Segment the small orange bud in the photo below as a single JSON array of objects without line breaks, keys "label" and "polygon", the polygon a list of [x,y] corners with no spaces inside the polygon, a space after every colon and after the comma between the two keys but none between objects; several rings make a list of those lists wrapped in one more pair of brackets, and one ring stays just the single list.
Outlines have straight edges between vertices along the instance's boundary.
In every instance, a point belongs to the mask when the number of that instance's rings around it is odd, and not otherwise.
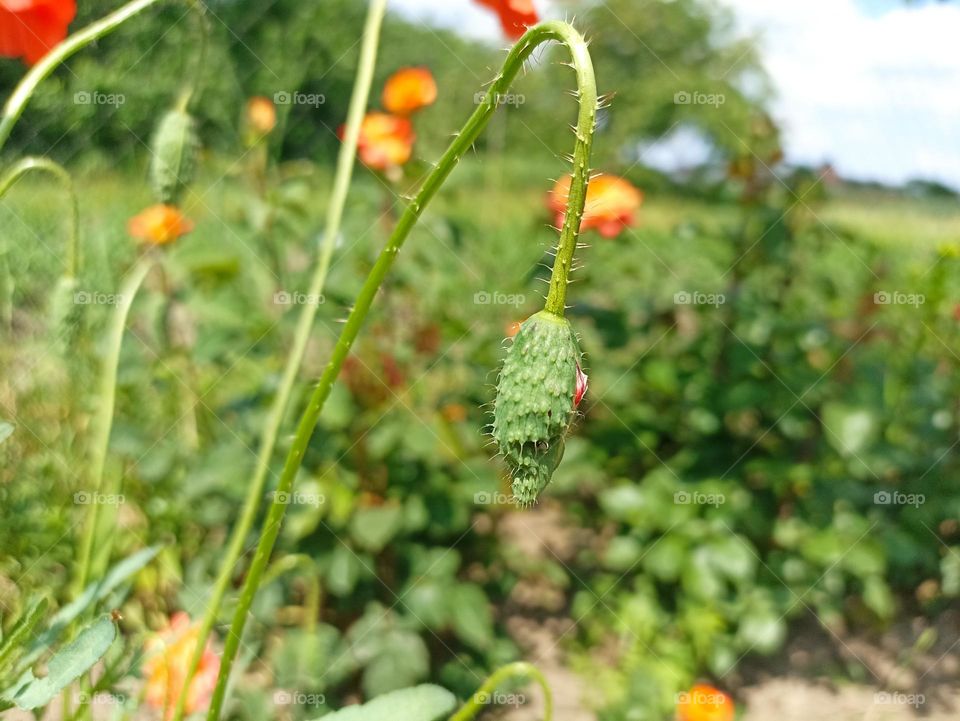
[{"label": "small orange bud", "polygon": [[275,105],[270,99],[263,96],[256,96],[249,99],[246,106],[245,118],[250,129],[262,136],[268,135],[275,128],[277,119]]},{"label": "small orange bud", "polygon": [[382,99],[384,108],[389,112],[397,115],[406,116],[422,108],[433,104],[437,97],[437,85],[430,71],[423,67],[409,67],[398,70],[387,81],[384,88]]},{"label": "small orange bud", "polygon": [[128,231],[131,236],[144,242],[155,245],[162,245],[167,244],[192,231],[194,227],[193,223],[182,214],[177,207],[172,205],[156,204],[145,209],[128,221]]}]

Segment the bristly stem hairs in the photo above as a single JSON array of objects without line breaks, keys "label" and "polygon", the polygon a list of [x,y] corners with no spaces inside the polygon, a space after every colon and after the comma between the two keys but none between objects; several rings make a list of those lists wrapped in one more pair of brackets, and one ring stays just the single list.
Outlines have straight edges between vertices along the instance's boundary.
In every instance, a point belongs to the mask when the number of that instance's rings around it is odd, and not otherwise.
[{"label": "bristly stem hairs", "polygon": [[248,571],[225,643],[218,680],[208,714],[208,721],[217,721],[223,709],[230,675],[241,641],[248,614],[277,539],[287,505],[283,500],[291,492],[309,442],[332,387],[368,314],[375,297],[409,233],[430,201],[482,132],[498,106],[498,99],[506,94],[523,65],[537,47],[549,41],[557,41],[567,47],[577,79],[579,108],[572,182],[545,309],[550,317],[562,319],[565,306],[566,289],[584,207],[589,176],[589,162],[597,109],[597,89],[592,63],[585,40],[575,28],[565,22],[549,21],[530,28],[509,52],[501,70],[490,85],[483,100],[461,129],[404,211],[361,288],[329,360],[300,419],[272,501],[263,524],[255,555]]}]

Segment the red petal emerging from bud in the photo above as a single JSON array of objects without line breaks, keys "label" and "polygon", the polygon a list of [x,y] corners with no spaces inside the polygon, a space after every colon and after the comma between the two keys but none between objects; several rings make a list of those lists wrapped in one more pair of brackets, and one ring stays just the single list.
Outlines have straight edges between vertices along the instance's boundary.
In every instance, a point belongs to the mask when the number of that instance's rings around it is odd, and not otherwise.
[{"label": "red petal emerging from bud", "polygon": [[588,387],[588,377],[577,363],[576,370],[576,387],[573,401],[576,408],[579,405],[587,391]]}]

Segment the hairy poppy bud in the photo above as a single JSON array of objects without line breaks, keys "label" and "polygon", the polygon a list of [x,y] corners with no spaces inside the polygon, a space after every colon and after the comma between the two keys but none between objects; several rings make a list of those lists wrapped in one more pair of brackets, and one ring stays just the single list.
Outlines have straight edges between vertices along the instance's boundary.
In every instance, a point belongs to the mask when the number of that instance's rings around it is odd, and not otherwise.
[{"label": "hairy poppy bud", "polygon": [[186,112],[175,109],[167,112],[161,119],[154,136],[152,146],[152,159],[150,167],[150,181],[158,202],[165,204],[175,204],[182,192],[192,179],[195,168],[199,142],[197,137],[194,119]]},{"label": "hairy poppy bud", "polygon": [[576,406],[586,390],[586,377],[580,369],[581,353],[571,325],[565,318],[542,310],[529,318],[522,324],[506,357],[500,377],[494,413],[493,436],[511,471],[513,496],[519,507],[531,506],[549,482],[563,455],[565,437],[575,413]]}]

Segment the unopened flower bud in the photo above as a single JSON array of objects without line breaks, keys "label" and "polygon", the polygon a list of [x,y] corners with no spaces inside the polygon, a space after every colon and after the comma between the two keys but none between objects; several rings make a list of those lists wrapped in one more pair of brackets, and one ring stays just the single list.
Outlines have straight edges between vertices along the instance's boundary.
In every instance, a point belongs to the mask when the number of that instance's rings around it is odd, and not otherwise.
[{"label": "unopened flower bud", "polygon": [[511,471],[513,496],[519,507],[531,506],[549,482],[563,455],[565,437],[576,411],[576,407],[586,390],[586,377],[580,369],[581,353],[571,325],[565,318],[546,311],[541,311],[527,319],[522,325],[506,357],[500,377],[494,413],[493,436]]},{"label": "unopened flower bud", "polygon": [[157,202],[164,204],[176,204],[185,187],[191,182],[195,170],[197,153],[199,148],[194,119],[186,112],[174,109],[169,111],[161,118],[153,138],[150,171],[150,179]]}]

